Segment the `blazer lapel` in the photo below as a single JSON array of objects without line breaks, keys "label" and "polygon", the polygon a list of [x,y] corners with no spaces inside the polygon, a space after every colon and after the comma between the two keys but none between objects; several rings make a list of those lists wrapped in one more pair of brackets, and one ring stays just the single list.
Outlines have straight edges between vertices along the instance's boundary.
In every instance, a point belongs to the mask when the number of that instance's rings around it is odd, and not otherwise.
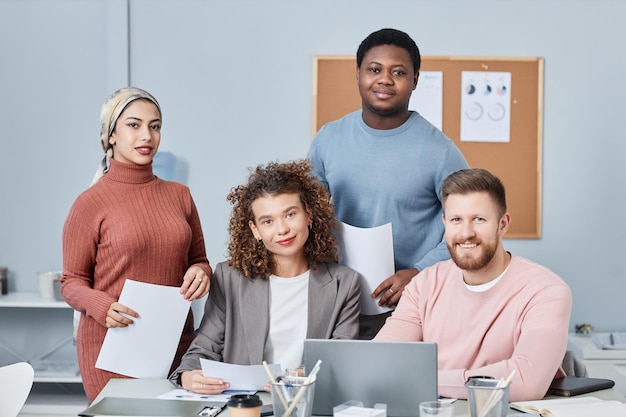
[{"label": "blazer lapel", "polygon": [[246,343],[250,359],[250,364],[260,364],[263,359],[263,352],[269,326],[269,281],[261,279],[243,279],[239,294],[239,299],[242,304],[241,312],[242,334],[241,342]]},{"label": "blazer lapel", "polygon": [[307,338],[326,338],[330,337],[328,330],[332,316],[337,293],[337,287],[335,279],[330,274],[326,264],[320,264],[317,269],[311,269],[309,276],[308,315],[308,319]]}]

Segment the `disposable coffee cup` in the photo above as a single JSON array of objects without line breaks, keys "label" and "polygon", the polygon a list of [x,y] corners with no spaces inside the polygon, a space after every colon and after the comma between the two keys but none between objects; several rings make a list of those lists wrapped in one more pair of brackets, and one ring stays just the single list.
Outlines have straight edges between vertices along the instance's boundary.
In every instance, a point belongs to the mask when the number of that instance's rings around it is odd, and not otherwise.
[{"label": "disposable coffee cup", "polygon": [[229,413],[231,417],[260,417],[262,402],[258,395],[241,394],[231,395],[227,404],[229,408]]}]

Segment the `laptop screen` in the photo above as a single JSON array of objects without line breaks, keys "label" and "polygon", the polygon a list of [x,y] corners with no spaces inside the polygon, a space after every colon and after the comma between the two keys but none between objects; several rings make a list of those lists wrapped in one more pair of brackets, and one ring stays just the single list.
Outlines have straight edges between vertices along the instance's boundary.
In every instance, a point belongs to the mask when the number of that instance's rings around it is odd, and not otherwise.
[{"label": "laptop screen", "polygon": [[343,340],[305,339],[304,344],[304,365],[308,373],[318,360],[322,361],[316,380],[313,407],[313,415],[333,415],[333,408],[348,401],[361,401],[364,407],[372,408],[377,403],[387,404],[387,416],[396,417],[415,416],[419,414],[419,403],[425,401],[433,401],[437,399],[437,351],[435,342],[387,342],[364,340]]}]

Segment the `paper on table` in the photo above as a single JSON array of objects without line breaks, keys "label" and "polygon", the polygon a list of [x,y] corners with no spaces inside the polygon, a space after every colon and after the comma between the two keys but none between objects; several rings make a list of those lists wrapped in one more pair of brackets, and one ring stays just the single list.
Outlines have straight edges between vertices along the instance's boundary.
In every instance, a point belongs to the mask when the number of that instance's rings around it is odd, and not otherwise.
[{"label": "paper on table", "polygon": [[381,226],[370,228],[359,228],[341,222],[337,235],[340,251],[340,262],[358,272],[362,276],[360,305],[362,314],[373,315],[387,312],[391,308],[378,306],[378,300],[371,298],[371,293],[382,281],[395,273],[393,247],[392,224],[388,223]]},{"label": "paper on table", "polygon": [[[268,381],[268,375],[263,365],[241,365],[231,364],[200,358],[201,367],[204,375],[221,379],[229,383],[231,390],[262,390]],[[276,377],[282,373],[280,364],[269,364],[270,371]]]},{"label": "paper on table", "polygon": [[626,404],[620,402],[615,400],[604,400],[594,397],[572,397],[574,398],[553,399],[530,401],[510,402],[510,408],[530,414],[548,417],[582,417],[597,416],[626,417]]},{"label": "paper on table", "polygon": [[114,328],[108,329],[96,364],[97,368],[137,378],[166,378],[174,358],[191,303],[180,294],[178,287],[163,286],[139,282],[127,279],[120,295],[118,302],[133,309],[140,315],[134,319],[134,323],[124,328]]},{"label": "paper on table", "polygon": [[257,390],[228,390],[224,391],[220,394],[211,395],[199,394],[183,389],[175,389],[157,397],[158,399],[175,400],[198,401],[228,402],[228,401],[232,395],[242,394],[246,394],[250,395],[255,394]]}]

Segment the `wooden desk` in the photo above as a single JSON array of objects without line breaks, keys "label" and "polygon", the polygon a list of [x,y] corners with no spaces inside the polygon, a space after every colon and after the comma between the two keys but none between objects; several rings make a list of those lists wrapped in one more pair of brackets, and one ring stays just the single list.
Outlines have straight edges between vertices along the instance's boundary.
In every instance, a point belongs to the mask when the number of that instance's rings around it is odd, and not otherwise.
[{"label": "wooden desk", "polygon": [[[155,398],[160,395],[170,391],[176,388],[169,380],[155,379],[112,379],[97,397],[93,403],[100,401],[103,397]],[[606,400],[617,400],[622,402],[626,402],[626,398],[613,389],[608,389],[583,395],[584,396],[592,396]],[[466,400],[457,400],[454,404],[454,417],[467,417],[469,414]],[[269,393],[263,392],[258,392],[264,404],[271,403],[271,397]],[[218,417],[229,417],[228,409],[225,409]],[[509,410],[509,414],[516,413],[516,410]],[[560,397],[550,396],[545,398],[564,398]],[[420,410],[416,410],[415,416],[418,416]]]}]

